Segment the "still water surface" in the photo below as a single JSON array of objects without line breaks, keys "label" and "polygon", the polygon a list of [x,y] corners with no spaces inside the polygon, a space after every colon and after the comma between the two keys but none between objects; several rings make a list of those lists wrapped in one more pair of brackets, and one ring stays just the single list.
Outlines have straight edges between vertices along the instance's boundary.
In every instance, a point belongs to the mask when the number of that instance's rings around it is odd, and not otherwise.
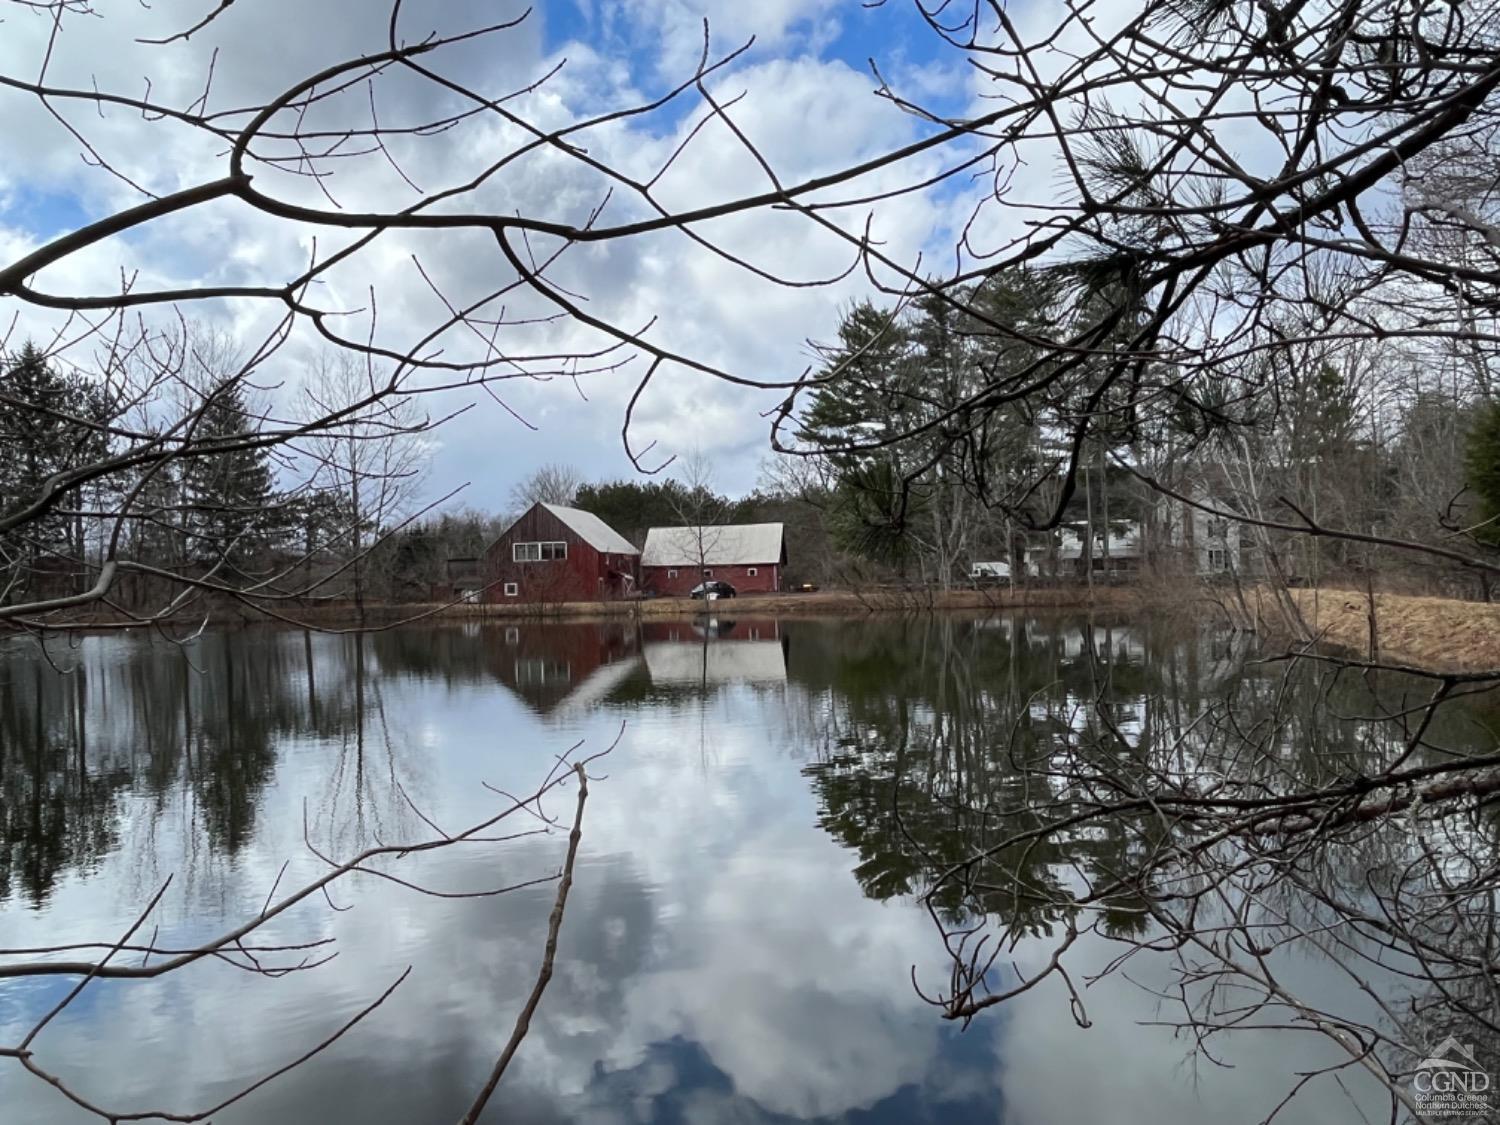
[{"label": "still water surface", "polygon": [[[152,920],[159,945],[189,946],[259,912],[280,872],[283,889],[320,873],[303,835],[329,855],[431,835],[411,806],[451,829],[478,821],[498,808],[491,786],[528,792],[568,747],[616,748],[597,768],[554,981],[491,1110],[492,1119],[519,1122],[1167,1123],[1259,1121],[1322,1048],[1273,1034],[1236,1040],[1225,1067],[1193,1065],[1143,989],[1113,977],[1088,990],[1089,1029],[1076,1027],[1062,992],[1049,984],[984,1014],[965,1031],[942,1020],[911,982],[944,983],[941,939],[915,897],[921,879],[905,832],[944,837],[945,806],[924,789],[955,747],[995,759],[1017,710],[1091,700],[1103,660],[1122,730],[1178,721],[1248,672],[1235,637],[1156,624],[926,617],[920,619],[439,626],[352,638],[267,630],[209,634],[185,649],[141,636],[96,637],[53,648],[47,661],[23,643],[0,649],[0,949],[117,938],[169,875],[173,882]],[[271,980],[207,962],[156,980],[93,982],[36,1041],[37,1054],[89,1096],[123,1109],[201,1110],[318,1042],[412,965],[392,999],[328,1051],[214,1120],[391,1125],[455,1120],[491,1065],[533,980],[553,891],[550,884],[496,898],[435,900],[356,875],[333,892],[279,917],[260,941],[336,938],[339,957],[311,972]],[[401,871],[448,890],[478,889],[556,872],[566,840],[559,834],[453,852]],[[0,1122],[88,1121],[45,1084],[0,1059]],[[0,983],[0,1044],[11,1044],[75,982],[46,976]],[[1309,1087],[1280,1121],[1357,1121],[1347,1094],[1331,1085]],[[1313,961],[1287,966],[1293,984],[1316,992],[1328,975]],[[1322,722],[1296,734],[1312,743],[1357,735]],[[1117,951],[1083,947],[1079,975]],[[903,832],[890,819],[894,787],[910,812]],[[1021,946],[1014,962],[1034,969],[1047,949]],[[556,795],[549,811],[570,814],[572,793]],[[1132,975],[1148,986],[1156,969],[1142,961]]]}]

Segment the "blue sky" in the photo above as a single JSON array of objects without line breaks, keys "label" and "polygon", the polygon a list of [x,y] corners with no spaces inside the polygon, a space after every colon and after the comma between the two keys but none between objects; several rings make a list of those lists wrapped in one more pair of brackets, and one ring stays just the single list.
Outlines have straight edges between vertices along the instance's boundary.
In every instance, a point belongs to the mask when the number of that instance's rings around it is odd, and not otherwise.
[{"label": "blue sky", "polygon": [[58,191],[49,191],[21,182],[6,199],[5,221],[32,233],[40,239],[55,237],[97,218],[71,194]]},{"label": "blue sky", "polygon": [[[941,43],[909,1],[891,0],[871,8],[855,0],[836,5],[824,20],[814,14],[791,25],[797,31],[795,49],[827,59],[839,59],[858,70],[868,73],[868,60],[875,57],[883,66],[902,62],[928,64],[946,58],[951,61],[952,52]],[[613,6],[588,0],[551,0],[538,8],[544,24],[544,40],[549,50],[558,50],[571,41],[607,47],[629,57],[634,69],[647,74],[653,66],[650,40],[639,33],[640,29],[601,9]],[[741,39],[713,29],[716,48],[723,50],[739,45]],[[752,56],[782,51],[782,43],[767,47],[763,42],[752,48]]]}]

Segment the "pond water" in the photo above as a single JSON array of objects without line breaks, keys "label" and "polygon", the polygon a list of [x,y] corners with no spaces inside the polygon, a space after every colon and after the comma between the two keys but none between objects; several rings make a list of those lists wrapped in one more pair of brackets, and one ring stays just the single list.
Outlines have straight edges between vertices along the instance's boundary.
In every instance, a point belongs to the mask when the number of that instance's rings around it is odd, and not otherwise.
[{"label": "pond water", "polygon": [[[39,651],[24,640],[0,649],[0,950],[118,939],[170,875],[172,882],[137,939],[186,949],[261,912],[274,887],[293,888],[325,870],[308,846],[342,859],[376,843],[415,841],[477,823],[505,804],[493,789],[531,792],[564,751],[615,749],[594,765],[578,866],[551,985],[485,1120],[524,1122],[1168,1123],[1260,1121],[1327,1044],[1275,1033],[1237,1038],[1209,1065],[1161,1021],[1150,960],[1086,989],[1089,1028],[1079,1028],[1056,978],[960,1027],[919,995],[948,984],[941,936],[921,902],[921,850],[960,854],[945,786],[993,783],[1016,717],[1092,699],[1104,668],[1115,722],[1127,732],[1174,725],[1246,675],[1277,684],[1276,668],[1244,668],[1243,640],[1214,629],[1049,618],[922,618],[441,625],[353,637],[269,630],[209,633],[183,647],[138,634],[91,637]],[[385,880],[356,874],[273,920],[255,939],[264,944],[335,939],[338,956],[312,970],[268,978],[210,959],[155,979],[92,981],[32,1043],[37,1059],[87,1098],[119,1110],[201,1111],[317,1044],[412,968],[387,1001],[326,1051],[213,1118],[217,1122],[415,1124],[456,1120],[491,1067],[535,978],[555,886],[547,883],[495,897],[431,899]],[[557,872],[567,839],[559,832],[410,858],[384,868],[450,892],[495,887]],[[0,1121],[13,1123],[96,1121],[10,1059],[0,1058]],[[71,977],[0,978],[0,1046],[11,1046],[77,982]],[[1342,1122],[1383,1101],[1351,1074],[1304,1089],[1279,1121]],[[1332,753],[1367,734],[1359,720],[1324,717],[1291,734],[1305,754]],[[1283,967],[1290,981],[1313,992],[1335,985],[1314,957]],[[1118,951],[1083,943],[1074,966],[1079,985]],[[1457,745],[1483,728],[1457,711],[1442,736]],[[1048,954],[1040,940],[1006,959],[1022,972]],[[550,795],[547,812],[571,818],[572,788]]]}]

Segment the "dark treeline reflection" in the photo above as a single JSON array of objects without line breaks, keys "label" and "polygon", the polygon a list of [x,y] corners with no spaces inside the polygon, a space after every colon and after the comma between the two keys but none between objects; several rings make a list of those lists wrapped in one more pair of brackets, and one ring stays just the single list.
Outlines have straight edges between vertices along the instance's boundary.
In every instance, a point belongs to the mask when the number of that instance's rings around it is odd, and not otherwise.
[{"label": "dark treeline reflection", "polygon": [[[1498,693],[1488,691],[1431,708],[1432,681],[1375,675],[1333,663],[1256,659],[1252,638],[1213,628],[1008,619],[980,623],[929,618],[851,634],[835,628],[798,630],[790,670],[798,684],[822,691],[818,744],[805,771],[817,789],[822,826],[859,857],[853,874],[871,897],[921,896],[952,959],[951,983],[926,981],[925,995],[958,1019],[1031,984],[1008,970],[1008,954],[1029,938],[1061,967],[1078,934],[1102,935],[1118,953],[1115,967],[1143,949],[1180,950],[1178,981],[1155,995],[1180,1001],[1159,1017],[1196,1042],[1240,1025],[1358,1027],[1395,1104],[1416,1059],[1449,1036],[1500,1059],[1493,978],[1494,910],[1485,882],[1500,863],[1500,804],[1483,800],[1431,824],[1411,815],[1363,820],[1358,789],[1397,764],[1435,769],[1494,754]],[[1220,795],[1269,801],[1350,788],[1356,796],[1304,818],[1306,828],[1226,829],[1233,817],[1193,817],[1191,801]],[[1288,994],[1276,975],[1306,957],[1316,959],[1324,995]]]},{"label": "dark treeline reflection", "polygon": [[[1477,695],[1443,704],[1408,757],[1404,748],[1433,685],[1258,658],[1254,639],[1209,625],[1067,616],[974,618],[929,615],[781,621],[740,616],[665,621],[452,623],[352,637],[260,628],[208,634],[182,646],[142,634],[90,637],[41,652],[27,640],[0,647],[0,901],[27,946],[64,932],[111,940],[170,874],[186,932],[258,909],[285,863],[316,869],[302,833],[326,856],[419,838],[491,807],[483,782],[528,778],[568,745],[621,739],[590,801],[577,895],[569,901],[558,972],[526,1045],[508,1110],[515,1121],[1011,1122],[1103,1120],[1118,1091],[1074,1089],[1075,1075],[1123,1071],[1149,1078],[1151,1121],[1262,1120],[1302,1068],[1324,1058],[1300,1039],[1226,1069],[1234,1103],[1175,1102],[1192,1036],[1237,1020],[1264,950],[1339,1027],[1379,1028],[1392,1075],[1446,1034],[1492,1052],[1494,953],[1492,899],[1465,891],[1463,918],[1449,908],[1453,881],[1500,864],[1494,802],[1426,830],[1406,813],[1288,851],[1255,829],[1226,835],[1188,808],[1206,792],[1281,796],[1374,777],[1383,764],[1493,751],[1497,699]],[[220,1060],[179,1011],[200,1011],[242,1031],[226,1065],[267,1072],[414,964],[421,981],[311,1068],[267,1089],[236,1121],[426,1120],[490,1069],[492,1039],[520,1009],[551,891],[435,903],[375,880],[286,920],[288,940],[337,939],[340,958],[287,986],[184,975],[182,1010],[130,982],[99,982],[88,995],[108,998],[73,1024],[78,1072],[143,1103],[179,1082],[184,1102],[211,1104]],[[433,882],[459,890],[555,871],[558,838],[434,859]],[[958,1030],[970,1013],[923,1002],[998,995],[1049,964],[1065,951],[1101,1035],[1077,1038],[1067,998],[1052,979]],[[1342,1089],[1316,1088],[1297,1121],[1341,1120]],[[53,1091],[21,1079],[22,1120],[51,1120]],[[1094,987],[1102,962],[1123,963],[1144,992]],[[1180,797],[1175,818],[1114,798],[1135,793]],[[1442,962],[1424,977],[1399,958],[1395,936]],[[112,1063],[125,1037],[156,1045],[159,1057]],[[53,1003],[24,984],[7,989],[7,1004]],[[1225,964],[1253,946],[1258,957],[1227,986]],[[1270,1010],[1265,1026],[1294,1026],[1305,1008]],[[1434,853],[1443,897],[1413,860]]]},{"label": "dark treeline reflection", "polygon": [[414,750],[401,715],[388,713],[382,685],[396,677],[460,686],[501,683],[541,716],[604,705],[634,708],[650,697],[676,698],[737,683],[785,683],[784,639],[776,621],[648,624],[570,623],[485,627],[462,625],[338,637],[272,629],[213,632],[182,646],[155,637],[113,635],[50,643],[45,654],[28,638],[0,646],[0,899],[19,897],[40,908],[65,871],[87,872],[120,844],[127,802],[132,833],[146,833],[184,802],[188,851],[231,856],[252,838],[261,796],[289,739],[318,740],[326,781],[310,812],[313,833],[336,849],[367,843],[408,823],[413,812],[399,788],[411,789]]},{"label": "dark treeline reflection", "polygon": [[[281,740],[288,736],[323,738],[332,744],[330,784],[365,793],[368,773],[390,768],[388,738],[375,749],[386,765],[366,766],[366,740],[383,707],[366,637],[318,637],[292,632],[211,633],[187,646],[116,635],[50,646],[45,659],[32,643],[12,643],[0,652],[0,899],[19,895],[42,906],[62,872],[86,871],[120,842],[123,802],[130,801],[131,832],[146,832],[180,801],[186,801],[188,830],[213,855],[232,855],[253,838],[261,791],[274,776]],[[365,803],[356,799],[355,817]]]},{"label": "dark treeline reflection", "polygon": [[[981,853],[965,876],[939,885],[933,904],[954,927],[979,914],[996,915],[1013,934],[1050,934],[1079,891],[1105,885],[1166,842],[1169,827],[1149,810],[1093,820],[1077,831],[1049,831],[1016,846],[986,852],[994,844],[1097,804],[1100,793],[1068,792],[1080,758],[1090,760],[1095,776],[1130,778],[1198,774],[1254,776],[1272,793],[1363,775],[1400,746],[1410,727],[1388,717],[1424,702],[1432,687],[1317,665],[1257,661],[1253,638],[1224,629],[1148,620],[1129,624],[1067,619],[974,621],[928,617],[853,631],[834,625],[809,625],[796,631],[788,673],[798,685],[820,696],[808,774],[819,795],[823,827],[860,857],[854,873],[867,894],[880,899],[929,892],[935,875]],[[1426,731],[1427,742],[1459,754],[1488,750],[1494,743],[1485,711],[1500,703],[1493,695],[1441,708]],[[1145,932],[1148,916],[1126,892],[1102,902],[1103,930],[1119,937]],[[1371,858],[1367,852],[1348,856],[1350,880],[1364,879]]]},{"label": "dark treeline reflection", "polygon": [[[185,647],[142,636],[105,636],[54,645],[44,660],[30,641],[0,647],[0,895],[42,904],[65,871],[87,872],[120,841],[125,801],[134,833],[184,802],[192,845],[230,856],[255,833],[260,797],[289,738],[318,740],[327,782],[312,811],[314,832],[340,846],[364,843],[411,815],[398,791],[417,769],[401,715],[387,714],[382,684],[401,677],[455,686],[501,684],[544,719],[593,710],[673,706],[726,691],[773,692],[783,725],[777,735],[806,759],[829,832],[858,855],[857,877],[868,894],[881,898],[920,892],[935,863],[952,862],[998,831],[1012,831],[1041,799],[1035,775],[1017,764],[1079,735],[1105,750],[1124,733],[1138,756],[1169,745],[1179,755],[1223,754],[1227,742],[1201,722],[1204,712],[1233,699],[1235,721],[1251,729],[1277,709],[1277,767],[1306,780],[1358,771],[1363,757],[1401,733],[1396,725],[1334,719],[1371,717],[1405,699],[1402,686],[1303,668],[1287,678],[1278,664],[1246,668],[1249,640],[1226,632],[1152,622],[1120,624],[1062,619],[928,617],[861,621],[690,620],[638,623],[461,624],[347,637],[269,630],[209,633]],[[1058,900],[1059,881],[1070,867],[1098,876],[1151,836],[1145,819],[1071,839],[989,861],[1024,873],[1020,881],[996,879],[980,900],[1013,916]],[[1428,739],[1461,751],[1480,733],[1468,708],[1452,707],[1438,715]],[[1126,904],[1117,903],[1114,923],[1125,930],[1139,923]]]}]

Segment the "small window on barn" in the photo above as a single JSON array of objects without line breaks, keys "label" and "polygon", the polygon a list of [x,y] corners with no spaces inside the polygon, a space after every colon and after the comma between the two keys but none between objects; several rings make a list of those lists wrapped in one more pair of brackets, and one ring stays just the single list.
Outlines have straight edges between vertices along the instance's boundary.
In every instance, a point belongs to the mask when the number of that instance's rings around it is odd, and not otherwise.
[{"label": "small window on barn", "polygon": [[702,572],[703,577],[707,578],[712,577],[713,573],[712,568],[705,568]]},{"label": "small window on barn", "polygon": [[516,627],[507,627],[505,631],[504,637],[506,645],[515,645],[519,644],[519,629]]},{"label": "small window on barn", "polygon": [[518,596],[518,584],[513,582],[508,582],[504,584],[504,595],[507,597],[514,597]]},{"label": "small window on barn", "polygon": [[678,569],[668,569],[667,574],[668,578],[674,578],[678,577]]},{"label": "small window on barn", "polygon": [[552,561],[567,560],[567,543],[563,541],[554,541],[539,544],[541,561]]},{"label": "small window on barn", "polygon": [[753,577],[758,576],[758,568],[754,567],[748,567],[745,574],[749,577]]}]

